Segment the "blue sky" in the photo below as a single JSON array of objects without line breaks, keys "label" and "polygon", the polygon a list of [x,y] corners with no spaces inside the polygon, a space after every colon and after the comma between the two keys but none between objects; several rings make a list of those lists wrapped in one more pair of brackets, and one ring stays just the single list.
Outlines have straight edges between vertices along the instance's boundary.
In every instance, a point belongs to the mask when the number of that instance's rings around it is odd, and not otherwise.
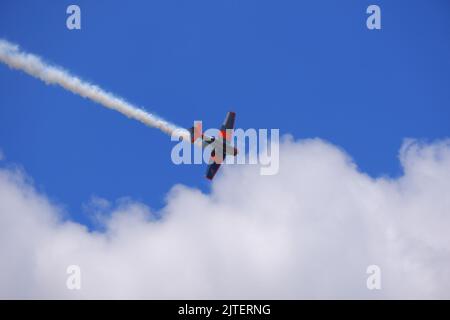
[{"label": "blue sky", "polygon": [[[227,110],[236,110],[238,128],[280,128],[281,134],[291,134],[297,139],[319,137],[339,146],[351,155],[361,170],[373,176],[402,174],[397,155],[403,139],[408,137],[428,140],[441,139],[450,135],[450,26],[448,1],[206,1],[132,1],[128,4],[115,1],[21,1],[1,1],[0,8],[0,36],[57,65],[181,126],[191,126],[193,120],[201,119],[206,127],[220,125]],[[32,77],[0,65],[0,146],[8,160],[1,165],[20,164],[33,179],[38,188],[73,214],[72,219],[90,224],[82,206],[94,195],[111,200],[127,196],[156,208],[163,207],[165,194],[177,182],[209,191],[210,184],[204,177],[205,166],[176,166],[170,161],[171,142],[168,136],[55,86],[47,86]],[[82,31],[69,31],[65,25],[67,5],[77,3],[82,10]],[[374,2],[382,9],[382,31],[369,31],[366,27],[366,7]]]}]

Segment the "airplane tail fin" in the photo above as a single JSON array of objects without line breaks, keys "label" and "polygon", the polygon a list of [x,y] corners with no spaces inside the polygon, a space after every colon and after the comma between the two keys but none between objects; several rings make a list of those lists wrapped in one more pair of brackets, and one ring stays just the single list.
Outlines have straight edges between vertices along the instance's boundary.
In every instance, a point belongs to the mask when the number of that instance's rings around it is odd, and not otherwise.
[{"label": "airplane tail fin", "polygon": [[191,142],[192,144],[194,141],[194,127],[192,127],[188,129],[190,134]]},{"label": "airplane tail fin", "polygon": [[194,127],[189,128],[189,131],[191,139],[191,143],[193,143],[199,138],[203,137],[202,131],[202,127],[200,121],[199,123],[195,123]]}]

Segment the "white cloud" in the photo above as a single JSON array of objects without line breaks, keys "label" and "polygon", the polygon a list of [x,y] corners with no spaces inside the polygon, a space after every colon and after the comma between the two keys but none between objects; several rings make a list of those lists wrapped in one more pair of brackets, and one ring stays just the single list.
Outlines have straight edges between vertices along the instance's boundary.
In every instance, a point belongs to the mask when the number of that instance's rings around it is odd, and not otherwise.
[{"label": "white cloud", "polygon": [[[382,178],[374,179],[359,171],[346,154],[336,147],[319,140],[286,141],[280,147],[280,170],[277,176],[260,176],[256,166],[234,166],[227,168],[217,177],[210,195],[178,184],[169,193],[162,219],[155,221],[151,212],[145,205],[128,201],[112,210],[103,232],[88,232],[86,228],[76,223],[63,221],[61,209],[35,190],[21,172],[0,168],[0,298],[343,298],[450,298],[450,196],[450,140],[427,145],[407,140],[400,153],[400,158],[405,174],[397,179]],[[382,291],[371,291],[366,288],[366,267],[372,264],[380,265],[382,274]],[[66,288],[66,267],[73,264],[81,266],[81,291],[71,291]]]}]

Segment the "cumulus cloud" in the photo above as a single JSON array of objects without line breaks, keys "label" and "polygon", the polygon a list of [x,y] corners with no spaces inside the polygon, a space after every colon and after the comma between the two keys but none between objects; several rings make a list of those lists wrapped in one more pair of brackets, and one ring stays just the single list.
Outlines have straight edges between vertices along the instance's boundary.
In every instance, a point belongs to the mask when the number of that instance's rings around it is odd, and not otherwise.
[{"label": "cumulus cloud", "polygon": [[[415,141],[405,141],[399,156],[405,174],[398,178],[373,178],[359,171],[349,156],[337,147],[317,139],[297,141],[286,139],[280,145],[280,170],[277,176],[260,176],[257,166],[227,166],[214,183],[210,195],[182,185],[175,185],[167,196],[167,202],[158,219],[145,204],[126,200],[116,207],[104,199],[93,199],[94,206],[108,211],[102,231],[90,232],[84,226],[63,219],[64,211],[35,189],[21,171],[0,168],[0,298],[11,298],[289,298],[450,298],[450,233],[450,141],[422,144]],[[81,269],[81,290],[68,290],[66,268],[70,265],[79,265]],[[366,268],[374,264],[381,268],[381,290],[368,290]]]}]

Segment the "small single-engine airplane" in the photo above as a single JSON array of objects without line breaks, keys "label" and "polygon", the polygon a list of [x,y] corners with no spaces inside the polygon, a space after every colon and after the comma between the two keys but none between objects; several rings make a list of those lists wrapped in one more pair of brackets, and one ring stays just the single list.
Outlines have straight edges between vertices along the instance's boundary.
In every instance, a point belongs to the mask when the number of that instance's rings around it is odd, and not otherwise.
[{"label": "small single-engine airplane", "polygon": [[206,178],[212,180],[227,155],[236,156],[238,152],[237,148],[231,145],[230,142],[232,138],[235,121],[235,112],[228,112],[224,122],[220,129],[218,137],[213,137],[202,134],[201,124],[194,126],[189,129],[191,139],[191,143],[195,143],[198,138],[202,138],[202,148],[204,148],[213,143],[214,143],[210,158],[208,162],[208,166],[206,174]]}]

